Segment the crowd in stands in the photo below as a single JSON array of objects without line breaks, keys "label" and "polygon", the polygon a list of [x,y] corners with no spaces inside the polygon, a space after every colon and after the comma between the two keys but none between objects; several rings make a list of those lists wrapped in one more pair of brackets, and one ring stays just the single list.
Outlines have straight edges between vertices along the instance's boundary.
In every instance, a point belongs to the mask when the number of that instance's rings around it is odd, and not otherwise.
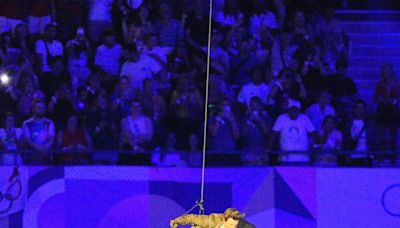
[{"label": "crowd in stands", "polygon": [[[1,64],[0,113],[3,117],[0,146],[5,150],[27,149],[37,151],[23,159],[26,164],[50,160],[50,150],[127,150],[136,153],[157,152],[157,164],[171,151],[201,151],[202,145],[207,64],[207,50],[209,17],[209,4],[204,0],[0,0],[0,60]],[[350,40],[342,30],[332,5],[308,0],[299,1],[277,0],[213,0],[208,107],[207,149],[209,154],[239,153],[244,163],[251,165],[268,163],[274,160],[281,163],[310,162],[310,156],[302,154],[268,155],[271,151],[302,151],[319,150],[321,155],[311,160],[318,163],[371,164],[370,150],[396,150],[397,129],[399,122],[399,108],[400,88],[391,65],[382,66],[381,78],[375,90],[376,113],[367,112],[367,105],[359,96],[357,87],[350,75],[346,75]],[[331,156],[339,150],[358,151],[350,156]],[[15,154],[3,155],[3,162],[19,160]],[[377,156],[382,160],[388,156]],[[69,156],[62,160],[68,162]]]}]

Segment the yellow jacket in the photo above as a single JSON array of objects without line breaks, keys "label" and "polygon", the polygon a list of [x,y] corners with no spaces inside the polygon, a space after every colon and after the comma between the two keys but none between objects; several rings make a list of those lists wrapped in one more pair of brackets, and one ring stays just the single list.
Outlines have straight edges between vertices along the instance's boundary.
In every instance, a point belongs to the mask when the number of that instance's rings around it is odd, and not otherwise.
[{"label": "yellow jacket", "polygon": [[223,225],[224,221],[224,215],[222,214],[199,215],[192,214],[187,214],[189,215],[184,215],[177,218],[171,221],[170,223],[173,228],[177,227],[179,225],[192,225],[193,227],[200,228],[219,228]]}]

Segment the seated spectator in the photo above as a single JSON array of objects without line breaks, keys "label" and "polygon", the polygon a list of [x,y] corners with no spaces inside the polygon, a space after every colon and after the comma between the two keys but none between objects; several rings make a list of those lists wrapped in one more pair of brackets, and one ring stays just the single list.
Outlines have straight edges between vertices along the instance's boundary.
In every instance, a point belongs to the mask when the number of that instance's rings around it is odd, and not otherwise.
[{"label": "seated spectator", "polygon": [[262,66],[254,66],[251,72],[251,82],[247,83],[241,87],[241,89],[237,99],[240,103],[244,104],[248,107],[250,106],[250,102],[253,97],[259,97],[264,104],[266,104],[267,100],[268,95],[269,96],[270,89],[268,85],[264,81],[264,70]]},{"label": "seated spectator", "polygon": [[124,118],[130,114],[130,109],[132,101],[139,96],[139,93],[133,89],[132,90],[130,79],[126,76],[122,76],[120,79],[119,83],[116,87],[114,92],[111,98],[112,99],[112,103],[111,108],[117,112],[120,117]]},{"label": "seated spectator", "polygon": [[[89,109],[85,119],[85,126],[89,132],[90,132],[93,144],[93,148],[97,150],[115,149],[119,148],[118,146],[120,133],[119,130],[119,122],[117,114],[113,112],[110,106],[109,102],[106,97],[102,96],[98,96],[94,101],[94,105]],[[115,156],[111,156],[111,158],[116,160]]]},{"label": "seated spectator", "polygon": [[[218,29],[214,29],[212,32],[211,40],[210,42],[210,46],[211,50],[210,55],[211,60],[219,63],[223,65],[225,71],[228,71],[230,67],[230,57],[227,51],[225,50],[221,46],[223,39],[223,34]],[[208,52],[208,48],[203,48],[203,51],[207,53]]]},{"label": "seated spectator", "polygon": [[34,100],[41,99],[45,99],[45,94],[39,90],[37,86],[35,84],[33,80],[27,79],[24,86],[22,90],[12,89],[10,93],[14,100],[18,102],[17,108],[18,112],[18,116],[22,118],[26,118],[32,114],[32,104]]},{"label": "seated spectator", "polygon": [[167,57],[168,71],[171,75],[171,78],[178,78],[183,74],[190,72],[192,69],[192,65],[186,46],[184,42],[177,42],[177,43],[174,49],[169,53]]},{"label": "seated spectator", "polygon": [[105,90],[101,87],[99,73],[93,73],[88,79],[86,85],[87,86],[80,89],[78,99],[81,104],[79,108],[83,110],[88,110],[94,106],[98,97],[103,96],[104,98],[107,94]]},{"label": "seated spectator", "polygon": [[342,133],[336,128],[337,124],[334,116],[328,114],[324,119],[322,123],[322,127],[319,131],[320,140],[321,146],[321,154],[317,156],[316,161],[316,165],[329,166],[335,166],[337,161],[336,155],[331,152],[337,151],[342,149],[343,139]]},{"label": "seated spectator", "polygon": [[15,30],[12,42],[12,46],[17,49],[21,49],[21,56],[22,56],[29,59],[33,62],[34,58],[33,51],[34,44],[34,40],[32,36],[29,33],[29,29],[27,25],[23,23],[19,23],[15,28]]},{"label": "seated spectator", "polygon": [[152,120],[146,116],[142,114],[142,106],[140,102],[134,101],[133,100],[131,108],[131,115],[125,118],[121,121],[121,125],[123,141],[123,148],[132,150],[138,152],[142,152],[149,149],[148,144],[153,138],[154,131],[153,126]]},{"label": "seated spectator", "polygon": [[400,122],[400,113],[399,109],[400,93],[400,85],[395,74],[392,65],[387,64],[382,67],[380,79],[375,88],[374,100],[377,104],[376,117],[376,122],[378,126],[379,133],[380,139],[380,150],[390,150],[395,151],[397,148],[396,142],[397,140],[397,132]]},{"label": "seated spectator", "polygon": [[26,161],[29,164],[47,164],[51,163],[52,156],[49,152],[52,148],[54,141],[55,133],[55,129],[53,121],[44,117],[46,112],[46,106],[45,102],[40,100],[36,100],[33,104],[33,115],[30,119],[23,121],[23,131],[24,139],[27,145],[32,149],[37,151],[34,153],[27,154]]},{"label": "seated spectator", "polygon": [[57,56],[63,56],[64,54],[63,44],[57,40],[56,39],[57,33],[56,26],[52,24],[47,24],[45,30],[45,31],[43,39],[38,40],[35,45],[35,52],[37,56],[38,60],[38,70],[43,73],[46,73],[51,71],[52,61],[53,63],[53,58]]},{"label": "seated spectator", "polygon": [[189,47],[190,53],[194,49],[200,49],[207,46],[208,34],[208,10],[207,3],[202,0],[195,0],[192,4],[194,5],[196,10],[193,11],[193,14],[189,14],[185,22],[185,35],[186,41]]},{"label": "seated spectator", "polygon": [[[16,127],[14,122],[15,118],[13,114],[9,112],[4,115],[3,120],[3,128],[0,128],[0,148],[5,151],[0,157],[0,165],[22,165],[22,159],[20,154],[13,153],[22,148],[24,144],[23,137],[23,132],[21,128]],[[6,153],[6,151],[14,152],[12,153]]]},{"label": "seated spectator", "polygon": [[335,110],[330,104],[331,99],[331,95],[330,94],[326,92],[322,92],[319,96],[317,102],[308,107],[305,112],[306,114],[310,119],[313,124],[316,128],[318,130],[320,130],[322,126],[322,123],[325,118],[326,117],[330,115],[335,117]]},{"label": "seated spectator", "polygon": [[106,30],[103,34],[103,40],[102,44],[98,46],[95,53],[94,64],[96,65],[110,77],[114,77],[119,75],[120,69],[120,58],[122,54],[122,48],[120,44],[116,43],[115,39],[115,35],[114,31],[110,30]]},{"label": "seated spectator", "polygon": [[373,126],[371,121],[367,118],[366,111],[367,106],[365,102],[359,99],[354,105],[352,118],[345,123],[344,132],[344,148],[350,151],[350,154],[345,158],[347,161],[340,160],[341,165],[362,166],[371,166],[372,164],[371,158],[367,151],[373,150],[375,145],[373,137],[374,126]]},{"label": "seated spectator", "polygon": [[30,58],[21,56],[18,60],[18,70],[16,73],[16,77],[14,83],[13,81],[13,86],[18,88],[22,88],[23,87],[25,82],[28,80],[32,81],[34,83],[35,87],[39,88],[39,78],[35,72],[34,71],[32,63]]},{"label": "seated spectator", "polygon": [[176,134],[177,138],[177,148],[180,150],[188,150],[188,136],[192,133],[197,133],[198,129],[200,129],[203,111],[203,99],[199,91],[193,81],[186,78],[182,78],[179,82],[178,86],[172,93],[169,104],[169,108],[172,118],[169,122],[170,128],[174,130]]},{"label": "seated spectator", "polygon": [[143,89],[143,80],[147,78],[153,78],[155,74],[159,73],[162,68],[162,66],[155,60],[156,56],[154,55],[141,55],[137,52],[136,45],[131,44],[126,46],[125,46],[124,50],[127,61],[122,65],[121,70],[121,76],[127,76],[130,80],[132,84],[132,88],[135,90],[142,91]]},{"label": "seated spectator", "polygon": [[262,155],[261,153],[265,148],[267,144],[267,137],[270,133],[270,125],[268,113],[263,109],[263,104],[262,99],[254,95],[250,100],[249,108],[245,115],[244,121],[242,129],[243,144],[243,148],[247,153],[245,160],[251,164],[262,164]]},{"label": "seated spectator", "polygon": [[1,65],[8,68],[12,68],[16,66],[18,58],[21,56],[22,51],[18,48],[13,46],[11,33],[7,32],[5,32],[0,34],[0,55]]},{"label": "seated spectator", "polygon": [[64,150],[84,150],[91,149],[92,147],[91,137],[85,129],[79,126],[78,120],[77,116],[72,115],[68,118],[65,130],[60,131],[57,135],[57,138],[56,147],[61,149]]},{"label": "seated spectator", "polygon": [[159,22],[155,23],[155,28],[157,32],[160,42],[160,46],[165,47],[174,47],[177,42],[183,40],[183,28],[181,23],[173,18],[173,10],[171,6],[167,3],[162,3],[160,7],[160,13],[161,19]]},{"label": "seated spectator", "polygon": [[251,34],[256,35],[261,35],[264,29],[277,29],[279,26],[278,22],[275,15],[272,11],[268,10],[266,6],[265,7],[266,3],[261,1],[252,1],[251,4],[253,4],[253,13],[250,15],[249,20],[249,30]]},{"label": "seated spectator", "polygon": [[151,117],[154,122],[157,123],[162,120],[165,116],[167,107],[163,97],[159,96],[155,90],[154,80],[150,79],[145,79],[143,82],[143,92],[140,100],[141,100],[142,105],[143,109],[143,114],[149,117]]},{"label": "seated spectator", "polygon": [[223,26],[232,26],[237,25],[244,22],[244,15],[240,10],[239,5],[239,1],[237,0],[232,0],[230,1],[224,1],[224,4],[222,10],[216,13],[215,18],[216,22]]},{"label": "seated spectator", "polygon": [[113,0],[92,0],[94,1],[90,1],[88,17],[89,32],[91,40],[96,44],[96,43],[100,41],[101,36],[105,30],[111,28],[112,24],[111,7]]},{"label": "seated spectator", "polygon": [[302,43],[305,40],[312,39],[314,34],[310,24],[307,21],[303,11],[299,10],[295,10],[292,20],[288,21],[288,26],[292,31],[294,37],[294,42],[298,44]]},{"label": "seated spectator", "polygon": [[141,58],[148,57],[152,58],[154,60],[162,67],[167,63],[167,57],[168,55],[172,50],[175,46],[167,47],[159,46],[159,40],[158,36],[154,33],[146,33],[144,37],[144,43],[145,45],[141,53]]},{"label": "seated spectator", "polygon": [[236,141],[240,136],[240,127],[237,119],[233,113],[232,108],[229,101],[225,100],[220,102],[217,107],[218,111],[215,116],[211,117],[208,127],[208,130],[210,134],[210,140],[209,138],[212,153],[232,153],[236,151]]},{"label": "seated spectator", "polygon": [[280,141],[280,145],[279,147],[282,152],[302,152],[303,154],[288,154],[280,156],[280,160],[283,164],[288,163],[296,163],[307,164],[311,162],[310,156],[306,154],[310,149],[308,136],[311,136],[314,140],[314,142],[318,142],[319,138],[315,128],[310,120],[306,115],[301,113],[301,106],[300,102],[293,100],[289,100],[288,109],[289,107],[288,113],[283,114],[279,116],[274,125],[272,129],[272,135],[270,140],[269,147],[270,149],[274,144],[276,139],[279,135]]},{"label": "seated spectator", "polygon": [[68,41],[66,45],[67,52],[68,56],[68,69],[71,75],[72,88],[74,93],[76,94],[79,87],[83,86],[86,80],[89,76],[91,72],[89,68],[88,63],[93,51],[90,43],[87,37],[85,30],[81,27],[77,29],[75,38]]}]

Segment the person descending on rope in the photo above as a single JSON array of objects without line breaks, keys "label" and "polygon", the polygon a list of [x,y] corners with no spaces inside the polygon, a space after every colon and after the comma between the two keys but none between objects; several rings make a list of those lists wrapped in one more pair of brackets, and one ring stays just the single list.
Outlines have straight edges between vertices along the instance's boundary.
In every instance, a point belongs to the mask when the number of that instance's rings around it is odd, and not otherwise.
[{"label": "person descending on rope", "polygon": [[198,228],[254,228],[255,226],[249,223],[243,219],[244,215],[234,208],[227,208],[224,213],[220,214],[215,213],[208,215],[201,215],[189,214],[181,216],[175,219],[170,221],[171,228],[176,228],[181,225],[191,225]]}]

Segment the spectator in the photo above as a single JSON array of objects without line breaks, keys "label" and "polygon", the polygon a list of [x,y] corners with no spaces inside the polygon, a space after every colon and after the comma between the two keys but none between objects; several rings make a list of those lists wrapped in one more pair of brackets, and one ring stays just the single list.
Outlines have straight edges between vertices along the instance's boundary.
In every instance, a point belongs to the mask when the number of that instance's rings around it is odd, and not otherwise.
[{"label": "spectator", "polygon": [[236,141],[240,136],[240,127],[237,119],[233,113],[232,108],[229,101],[225,100],[220,102],[218,106],[218,111],[215,116],[210,119],[209,126],[209,132],[211,137],[210,140],[211,146],[211,150],[215,153],[231,153],[236,151]]},{"label": "spectator", "polygon": [[21,50],[13,47],[12,44],[12,38],[11,33],[7,32],[5,32],[0,35],[0,42],[1,40],[0,49],[0,55],[1,65],[5,67],[10,68],[15,67],[17,60],[21,53]]},{"label": "spectator", "polygon": [[185,37],[187,42],[190,49],[199,49],[204,47],[207,45],[208,35],[208,14],[207,5],[205,1],[201,0],[195,0],[193,4],[195,9],[191,15],[189,15],[185,22]]},{"label": "spectator", "polygon": [[245,160],[251,164],[262,164],[262,155],[261,153],[265,148],[267,144],[267,139],[270,133],[270,125],[268,113],[263,109],[263,103],[260,97],[254,96],[250,99],[250,104],[247,112],[245,115],[243,127],[242,126],[243,147],[247,154]]},{"label": "spectator", "polygon": [[291,32],[287,30],[283,30],[275,41],[274,41],[271,54],[271,65],[272,71],[275,76],[279,74],[280,71],[284,68],[289,67],[289,65],[298,46],[296,45],[292,42],[293,36]]},{"label": "spectator", "polygon": [[143,82],[143,93],[141,97],[141,101],[143,109],[143,113],[147,116],[151,117],[154,122],[158,123],[165,117],[166,113],[166,108],[167,108],[166,104],[164,100],[161,96],[156,93],[155,88],[154,81],[151,79],[145,79]]},{"label": "spectator", "polygon": [[131,86],[131,82],[127,76],[122,76],[112,96],[112,109],[115,110],[118,115],[119,116],[123,118],[127,117],[130,113],[130,109],[132,101],[139,96],[138,92],[134,90]]},{"label": "spectator", "polygon": [[269,96],[270,89],[268,85],[263,81],[264,79],[264,70],[262,66],[254,66],[251,72],[251,82],[247,83],[248,84],[243,85],[241,89],[237,99],[240,103],[245,104],[249,107],[250,107],[250,102],[253,97],[259,97],[265,105],[267,101],[267,97]]},{"label": "spectator", "polygon": [[147,78],[153,78],[155,74],[159,73],[163,67],[154,59],[160,59],[153,54],[145,55],[141,55],[137,52],[136,45],[130,44],[124,47],[125,56],[127,57],[126,62],[122,65],[121,70],[121,76],[127,76],[130,80],[132,84],[132,87],[134,90],[141,91],[143,90],[143,80]]},{"label": "spectator", "polygon": [[23,23],[19,23],[15,28],[14,36],[13,37],[12,42],[12,46],[17,49],[21,51],[20,55],[16,55],[19,57],[22,56],[26,58],[29,58],[33,63],[34,57],[33,52],[34,42],[33,38],[29,33],[29,29],[27,25]]},{"label": "spectator", "polygon": [[[99,96],[95,98],[94,104],[88,111],[85,117],[84,122],[84,126],[91,134],[94,149],[98,150],[115,149],[119,148],[118,146],[120,133],[119,132],[119,122],[116,114],[109,108],[110,106],[109,102],[105,96]],[[110,159],[116,159],[113,155]]]},{"label": "spectator", "polygon": [[335,116],[335,110],[330,104],[331,99],[331,95],[330,94],[326,92],[322,92],[319,97],[319,98],[316,103],[312,104],[310,107],[309,106],[305,112],[306,114],[310,119],[313,124],[316,128],[317,130],[321,130],[323,120],[328,116]]},{"label": "spectator", "polygon": [[37,56],[38,60],[38,68],[39,72],[43,72],[44,73],[52,71],[51,67],[54,57],[59,56],[63,56],[64,53],[63,44],[57,40],[56,39],[56,26],[52,24],[47,24],[45,28],[45,31],[44,38],[37,41],[35,45],[35,52]]},{"label": "spectator", "polygon": [[331,153],[342,149],[343,141],[343,137],[341,132],[337,128],[337,124],[334,116],[329,115],[324,118],[322,123],[322,127],[319,131],[319,136],[321,140],[321,154],[317,156],[316,161],[316,165],[329,166],[333,166],[337,164],[336,154]]},{"label": "spectator", "polygon": [[70,115],[74,114],[75,108],[74,110],[75,104],[75,97],[73,97],[72,91],[70,85],[67,83],[62,83],[52,96],[48,105],[48,111],[51,116],[51,118],[55,123],[56,128],[59,129],[65,128],[65,124]]},{"label": "spectator", "polygon": [[265,2],[256,0],[252,1],[253,7],[254,9],[252,14],[250,15],[249,20],[249,30],[251,34],[256,35],[261,35],[263,32],[263,30],[271,29],[277,29],[279,26],[275,15],[274,12],[268,10],[266,6]]},{"label": "spectator", "polygon": [[57,14],[55,19],[56,19],[58,26],[60,38],[63,42],[67,42],[70,38],[74,36],[77,28],[84,26],[83,27],[87,28],[87,12],[89,7],[87,3],[89,1],[75,0],[56,0],[56,10]]},{"label": "spectator", "polygon": [[101,87],[99,73],[93,73],[88,79],[85,87],[81,88],[78,99],[81,107],[78,107],[83,110],[88,110],[92,108],[95,104],[97,99],[102,96],[102,97],[106,97],[107,96],[107,92]]},{"label": "spectator", "polygon": [[175,131],[177,138],[177,148],[181,150],[188,150],[188,136],[192,133],[196,133],[200,128],[200,122],[202,118],[203,99],[199,91],[193,81],[187,78],[184,78],[179,81],[177,88],[173,91],[170,99],[169,108],[172,118],[169,122],[171,128]]},{"label": "spectator", "polygon": [[79,127],[79,124],[77,116],[72,115],[68,118],[65,130],[61,131],[57,134],[57,141],[56,146],[57,148],[61,148],[63,150],[75,150],[73,149],[84,150],[91,149],[92,147],[92,142],[90,136],[87,131],[83,128]]},{"label": "spectator", "polygon": [[397,142],[397,130],[400,123],[400,113],[399,109],[400,93],[400,86],[396,76],[391,65],[387,64],[382,67],[381,72],[381,76],[379,81],[375,88],[374,100],[377,104],[376,117],[376,122],[379,128],[380,144],[380,150],[391,150],[393,151],[397,149],[396,140]]},{"label": "spectator", "polygon": [[89,76],[91,72],[88,65],[89,59],[92,56],[93,52],[90,42],[86,36],[85,31],[82,27],[77,29],[75,38],[68,41],[66,45],[68,60],[68,70],[71,75],[72,88],[75,95],[79,87],[83,86],[86,80]]},{"label": "spectator", "polygon": [[132,150],[137,152],[141,151],[142,152],[149,149],[148,144],[153,138],[154,131],[153,126],[152,120],[146,116],[142,114],[142,107],[141,103],[137,101],[133,101],[131,108],[131,115],[125,118],[121,121],[121,125],[123,141],[123,148]]},{"label": "spectator", "polygon": [[22,90],[12,89],[10,92],[11,97],[18,103],[17,108],[18,113],[19,117],[23,118],[27,118],[31,115],[32,111],[32,104],[34,100],[41,99],[45,99],[45,97],[44,93],[39,90],[34,81],[27,79]]},{"label": "spectator", "polygon": [[155,60],[160,66],[164,66],[165,65],[167,61],[167,57],[170,52],[175,45],[170,47],[165,47],[159,46],[159,40],[158,36],[154,33],[147,33],[144,38],[145,46],[141,53],[142,57],[147,56]]},{"label": "spectator", "polygon": [[42,163],[40,164],[46,163],[46,164],[51,162],[51,154],[49,154],[49,150],[51,150],[54,142],[55,133],[55,129],[53,121],[44,117],[46,112],[46,104],[40,100],[36,100],[33,104],[33,117],[23,122],[23,132],[24,138],[29,148],[33,149],[37,151],[37,153],[28,155],[27,160],[28,164]]},{"label": "spectator", "polygon": [[3,128],[0,129],[0,148],[5,151],[9,151],[13,153],[5,153],[1,155],[0,160],[1,165],[22,165],[22,159],[20,155],[15,153],[17,150],[22,148],[24,144],[23,139],[23,133],[21,128],[16,127],[14,122],[15,118],[13,114],[9,112],[4,115],[3,120]]},{"label": "spectator", "polygon": [[172,6],[167,3],[162,3],[160,7],[161,20],[157,23],[155,24],[155,28],[158,34],[158,37],[160,41],[160,46],[165,47],[174,47],[177,42],[183,40],[183,28],[181,23],[173,18]]},{"label": "spectator", "polygon": [[233,0],[229,1],[224,1],[224,5],[222,11],[217,12],[216,16],[215,17],[216,22],[223,26],[232,26],[237,25],[243,23],[244,19],[244,14],[240,11],[239,7],[239,3],[238,0]]},{"label": "spectator", "polygon": [[28,14],[27,20],[29,29],[30,27],[30,32],[34,34],[41,34],[46,30],[45,26],[47,27],[48,24],[55,22],[56,10],[55,0],[30,0],[32,1],[27,1],[27,5],[28,10],[27,14]]},{"label": "spectator", "polygon": [[103,34],[103,43],[97,47],[95,55],[94,64],[100,67],[100,69],[106,73],[110,77],[114,77],[119,75],[120,69],[120,58],[122,54],[122,49],[121,45],[115,42],[115,33],[111,30],[106,30]]},{"label": "spectator", "polygon": [[51,68],[52,70],[39,77],[39,80],[41,88],[43,88],[43,91],[46,95],[47,99],[51,99],[50,98],[62,84],[66,84],[70,85],[71,83],[71,79],[69,73],[65,67],[64,58],[61,56],[57,56],[55,57],[54,57],[51,64]]},{"label": "spectator", "polygon": [[100,41],[100,37],[106,29],[112,28],[111,6],[113,2],[113,0],[93,0],[90,2],[88,20],[89,28],[89,32],[92,42],[96,43]]},{"label": "spectator", "polygon": [[[230,67],[230,65],[229,67],[230,61],[230,57],[227,51],[224,50],[221,46],[223,36],[221,32],[216,29],[215,28],[212,32],[211,40],[210,45],[211,45],[211,49],[210,56],[211,60],[220,63],[225,69],[223,70],[228,71]],[[207,52],[207,48],[203,48],[204,51]]]},{"label": "spectator", "polygon": [[318,135],[315,128],[310,120],[306,115],[301,113],[301,105],[299,101],[289,100],[288,109],[289,107],[288,113],[283,114],[279,116],[274,125],[272,129],[272,134],[269,145],[270,149],[274,144],[277,137],[280,136],[280,150],[286,153],[289,152],[300,152],[304,154],[290,154],[282,155],[280,159],[283,164],[292,163],[310,164],[310,156],[306,154],[310,149],[308,136],[310,135],[314,140],[314,142],[318,142]]},{"label": "spectator", "polygon": [[372,166],[372,161],[367,151],[374,149],[374,145],[373,134],[374,128],[370,120],[367,118],[366,111],[367,106],[365,102],[361,100],[355,101],[353,112],[353,117],[345,124],[344,133],[344,145],[346,149],[353,152],[346,157],[347,161],[340,161],[341,165],[362,166]]}]

